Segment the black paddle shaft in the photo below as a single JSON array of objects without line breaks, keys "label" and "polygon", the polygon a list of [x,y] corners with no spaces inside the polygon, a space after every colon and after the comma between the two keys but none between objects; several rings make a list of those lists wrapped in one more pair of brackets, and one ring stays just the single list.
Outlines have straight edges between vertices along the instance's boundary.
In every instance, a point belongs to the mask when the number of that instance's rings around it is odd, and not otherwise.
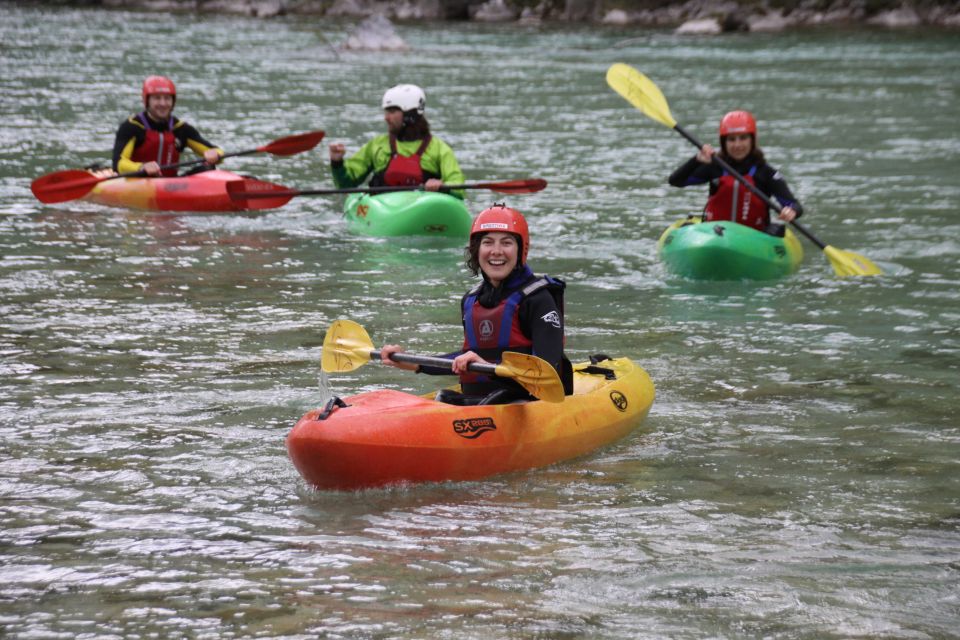
[{"label": "black paddle shaft", "polygon": [[[765,194],[752,184],[741,174],[732,167],[715,152],[711,159],[746,187],[772,209],[779,212],[781,208],[774,200]],[[821,241],[802,225],[794,220],[790,222],[799,232],[805,236],[822,250],[826,248],[827,245]],[[680,125],[676,124],[673,128],[700,150],[703,146],[702,143]]]},{"label": "black paddle shaft", "polygon": [[[408,354],[399,352],[391,355],[390,359],[397,362],[402,362],[448,369],[452,369],[452,360],[437,357]],[[479,363],[473,362],[468,365],[468,370],[476,372],[496,375],[496,365],[485,363]],[[371,350],[369,353],[371,359],[382,360],[380,352]]]}]

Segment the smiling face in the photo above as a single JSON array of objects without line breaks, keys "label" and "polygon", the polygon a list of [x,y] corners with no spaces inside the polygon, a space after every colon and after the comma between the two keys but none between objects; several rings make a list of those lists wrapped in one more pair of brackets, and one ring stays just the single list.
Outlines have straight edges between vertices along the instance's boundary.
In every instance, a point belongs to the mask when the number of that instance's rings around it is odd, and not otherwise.
[{"label": "smiling face", "polygon": [[147,112],[150,118],[157,122],[161,122],[167,120],[170,116],[172,112],[174,104],[174,97],[169,94],[152,94],[148,96],[147,105]]},{"label": "smiling face", "polygon": [[752,134],[743,133],[739,134],[731,134],[726,137],[724,145],[726,153],[733,159],[737,161],[741,161],[749,155],[753,149],[753,138]]},{"label": "smiling face", "polygon": [[518,264],[519,246],[516,238],[513,234],[504,232],[491,232],[484,235],[480,241],[478,255],[480,268],[495,287],[500,285],[509,275]]}]

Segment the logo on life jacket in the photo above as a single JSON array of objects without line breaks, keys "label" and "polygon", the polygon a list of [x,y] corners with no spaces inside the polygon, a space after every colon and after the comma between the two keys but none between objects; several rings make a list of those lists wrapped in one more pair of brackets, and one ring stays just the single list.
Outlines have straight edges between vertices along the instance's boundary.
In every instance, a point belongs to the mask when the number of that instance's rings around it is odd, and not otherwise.
[{"label": "logo on life jacket", "polygon": [[544,322],[553,326],[557,328],[561,328],[561,323],[559,313],[556,311],[552,311],[541,317]]},{"label": "logo on life jacket", "polygon": [[628,404],[627,398],[619,391],[611,391],[610,396],[611,400],[614,405],[619,411],[624,412],[626,411]]},{"label": "logo on life jacket", "polygon": [[496,430],[496,426],[492,418],[486,417],[480,418],[473,418],[454,420],[452,424],[456,434],[467,439],[474,439],[486,432]]},{"label": "logo on life jacket", "polygon": [[483,319],[479,324],[479,334],[481,339],[485,339],[489,338],[493,335],[494,327],[493,322],[488,319]]}]

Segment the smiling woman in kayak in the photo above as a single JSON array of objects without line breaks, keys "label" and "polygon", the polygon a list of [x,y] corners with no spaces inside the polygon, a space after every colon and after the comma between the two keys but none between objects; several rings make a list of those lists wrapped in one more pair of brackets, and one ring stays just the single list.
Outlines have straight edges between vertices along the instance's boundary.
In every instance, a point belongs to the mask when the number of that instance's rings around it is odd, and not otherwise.
[{"label": "smiling woman in kayak", "polygon": [[[771,225],[768,209],[765,203],[753,194],[712,160],[715,150],[706,143],[698,153],[675,171],[669,178],[669,184],[676,187],[686,187],[710,182],[710,195],[704,211],[704,221],[730,220],[776,235],[783,235],[783,224]],[[788,223],[802,214],[803,208],[793,195],[779,171],[769,166],[756,142],[757,128],[753,115],[746,111],[732,111],[724,116],[719,126],[721,157],[766,195],[776,199],[782,206],[778,219]]]},{"label": "smiling woman in kayak", "polygon": [[[425,93],[419,86],[408,84],[402,84],[391,88],[384,95],[381,101],[388,132],[372,139],[355,154],[345,159],[345,146],[341,143],[332,143],[329,147],[332,177],[337,188],[352,188],[360,185],[372,174],[369,186],[411,186],[422,185],[426,191],[438,191],[445,184],[462,184],[465,179],[452,150],[446,142],[432,135],[425,114]],[[463,191],[451,191],[450,194],[463,200]]]},{"label": "smiling woman in kayak", "polygon": [[170,79],[160,76],[150,76],[144,80],[142,88],[144,111],[131,116],[121,124],[116,134],[113,155],[113,170],[122,173],[143,171],[150,176],[177,176],[176,169],[161,170],[160,166],[178,163],[180,152],[187,147],[203,158],[209,166],[219,162],[224,152],[204,139],[193,126],[172,116],[176,100],[176,87]]},{"label": "smiling woman in kayak", "polygon": [[[465,263],[474,275],[482,275],[482,281],[462,297],[461,307],[465,338],[462,350],[442,357],[453,359],[453,373],[459,375],[462,393],[440,392],[438,400],[454,404],[502,404],[518,400],[533,400],[532,396],[513,380],[476,374],[466,369],[471,362],[499,363],[504,351],[532,354],[550,363],[558,371],[567,395],[572,393],[572,366],[564,354],[563,281],[546,276],[536,277],[526,262],[529,246],[529,233],[526,221],[520,212],[497,203],[480,213],[473,222]],[[392,366],[434,375],[449,375],[450,370],[395,362],[388,356],[402,350],[398,345],[385,345],[381,350],[381,361]]]}]

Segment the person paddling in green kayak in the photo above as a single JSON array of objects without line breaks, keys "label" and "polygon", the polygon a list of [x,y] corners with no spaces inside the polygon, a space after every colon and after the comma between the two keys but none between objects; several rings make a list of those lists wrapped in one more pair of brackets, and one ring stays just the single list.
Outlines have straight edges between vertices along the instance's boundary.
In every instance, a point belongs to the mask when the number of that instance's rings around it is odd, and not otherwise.
[{"label": "person paddling in green kayak", "polygon": [[172,115],[177,96],[175,85],[170,79],[162,76],[149,76],[143,82],[142,89],[143,111],[130,117],[121,124],[116,134],[113,152],[113,171],[124,173],[142,171],[152,177],[177,175],[176,168],[161,169],[162,165],[178,164],[180,151],[187,147],[205,160],[207,168],[218,163],[224,154],[223,150],[204,139],[192,125],[178,119]]},{"label": "person paddling in green kayak", "polygon": [[[425,113],[426,95],[420,87],[410,84],[401,84],[388,89],[381,100],[388,132],[375,137],[349,158],[345,158],[346,149],[343,143],[331,143],[329,149],[332,177],[337,188],[351,188],[359,186],[372,174],[369,186],[411,186],[422,185],[426,191],[440,191],[445,184],[463,184],[465,179],[452,150],[447,143],[432,134]],[[456,190],[449,193],[463,200],[463,191]]]},{"label": "person paddling in green kayak", "polygon": [[[536,276],[526,262],[530,242],[527,223],[520,212],[501,204],[496,204],[478,214],[472,225],[469,244],[465,251],[466,265],[475,276],[480,275],[483,280],[462,297],[461,307],[464,341],[461,351],[441,356],[453,361],[452,372],[459,376],[462,393],[443,389],[436,400],[459,405],[500,404],[535,399],[514,380],[477,374],[468,370],[469,363],[499,363],[505,350],[535,355],[552,365],[559,375],[567,396],[573,392],[573,366],[564,354],[563,281],[547,276]],[[403,351],[400,346],[391,344],[381,348],[381,359],[387,365],[433,375],[450,375],[450,369],[396,362],[390,359],[391,354]]]},{"label": "person paddling in green kayak", "polygon": [[730,220],[775,235],[784,235],[784,224],[771,223],[767,205],[712,160],[716,152],[768,197],[775,198],[782,206],[778,219],[788,223],[802,214],[803,208],[791,192],[780,172],[767,164],[763,152],[757,145],[757,125],[752,113],[740,110],[727,113],[721,120],[719,129],[720,151],[715,151],[711,145],[705,143],[696,155],[679,167],[668,179],[669,184],[676,187],[685,187],[709,183],[709,198],[704,210],[704,221]]}]

